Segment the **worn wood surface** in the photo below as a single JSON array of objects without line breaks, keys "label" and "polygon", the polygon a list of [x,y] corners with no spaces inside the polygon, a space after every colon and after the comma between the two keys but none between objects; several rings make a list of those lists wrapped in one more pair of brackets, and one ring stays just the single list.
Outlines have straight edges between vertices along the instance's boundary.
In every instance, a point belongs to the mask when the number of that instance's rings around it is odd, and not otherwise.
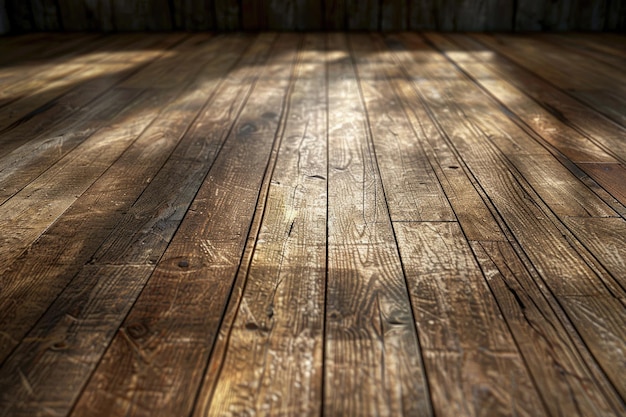
[{"label": "worn wood surface", "polygon": [[[0,39],[0,325],[0,416],[239,416],[243,415],[416,416],[625,416],[626,279],[626,139],[622,63],[624,36],[609,34],[498,36],[427,33],[245,33],[226,34],[26,35]],[[376,18],[362,2],[325,2],[346,13],[338,22],[362,27],[396,21],[394,1],[381,2]],[[170,25],[204,27],[205,2],[175,1]],[[93,2],[90,7],[110,6],[111,16],[138,14],[128,25],[156,26],[142,2]],[[267,0],[298,25],[308,2]],[[428,1],[417,11],[407,2],[403,25],[409,27],[428,14]],[[214,1],[210,11],[226,10],[238,17],[237,2]],[[49,19],[53,2],[31,1],[45,11],[36,19]],[[264,21],[281,29],[273,16],[260,14],[251,27]],[[319,23],[328,17],[328,9],[319,9]],[[550,6],[556,20],[559,2]],[[485,11],[499,2],[483,2]]]},{"label": "worn wood surface", "polygon": [[405,29],[456,31],[559,31],[570,30],[593,31],[624,31],[626,27],[626,1],[621,0],[415,0],[154,0],[0,0],[0,33],[61,30],[72,31],[96,30],[101,31],[166,30],[260,30],[369,30],[400,31]]}]

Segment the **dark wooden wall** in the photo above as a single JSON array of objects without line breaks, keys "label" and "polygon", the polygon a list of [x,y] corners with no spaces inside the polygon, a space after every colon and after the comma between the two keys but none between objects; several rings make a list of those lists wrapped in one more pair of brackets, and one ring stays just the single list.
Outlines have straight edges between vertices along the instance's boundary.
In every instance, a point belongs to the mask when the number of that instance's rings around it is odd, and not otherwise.
[{"label": "dark wooden wall", "polygon": [[407,30],[484,31],[592,30],[615,30],[622,31],[626,29],[626,0],[0,0],[0,32],[9,30],[16,32],[59,30],[76,31],[92,30],[103,31],[164,30],[334,30]]}]

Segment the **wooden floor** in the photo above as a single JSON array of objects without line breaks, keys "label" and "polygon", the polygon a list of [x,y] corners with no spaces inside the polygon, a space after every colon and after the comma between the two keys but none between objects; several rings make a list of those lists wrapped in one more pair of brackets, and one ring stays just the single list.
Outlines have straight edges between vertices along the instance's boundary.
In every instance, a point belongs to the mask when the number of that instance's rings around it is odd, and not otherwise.
[{"label": "wooden floor", "polygon": [[0,38],[0,416],[375,416],[625,416],[626,407],[626,36],[610,34],[476,35],[331,33],[175,34],[144,35],[37,34]]}]

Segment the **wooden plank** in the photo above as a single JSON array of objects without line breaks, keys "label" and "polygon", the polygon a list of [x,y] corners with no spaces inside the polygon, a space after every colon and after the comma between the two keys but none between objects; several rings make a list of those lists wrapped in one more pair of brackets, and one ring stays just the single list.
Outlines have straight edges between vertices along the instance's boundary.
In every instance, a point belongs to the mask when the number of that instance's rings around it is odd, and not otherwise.
[{"label": "wooden plank", "polygon": [[[92,239],[100,237],[100,241],[109,234],[103,246],[120,248],[123,241],[128,245],[150,245],[151,262],[145,255],[145,250],[117,250],[114,254],[97,252],[88,264],[73,262],[66,266],[65,273],[77,267],[79,271],[39,322],[4,364],[5,374],[18,375],[9,369],[17,366],[29,381],[30,387],[42,393],[34,400],[18,381],[6,379],[3,391],[7,394],[2,403],[16,415],[31,415],[47,409],[64,415],[68,412],[122,320],[136,299],[184,214],[217,151],[218,143],[211,147],[197,144],[197,136],[185,133],[191,123],[207,122],[206,118],[195,119],[204,104],[221,81],[216,75],[225,72],[238,58],[248,39],[233,37],[216,42],[204,59],[212,64],[207,72],[203,61],[195,61],[196,68],[205,70],[182,91],[179,100],[166,107],[167,116],[151,126],[85,195],[79,200],[63,225],[55,227],[55,237],[62,233],[72,234],[71,227],[82,214],[83,225],[89,230],[86,234],[73,232],[75,236],[90,240],[88,246],[93,246]],[[101,210],[101,216],[108,218],[96,225],[85,216],[94,205],[108,200],[114,202]],[[64,286],[58,276],[47,276],[46,291],[54,284]],[[168,201],[162,202],[164,188],[177,187],[178,193],[171,193]],[[20,315],[19,325],[28,328],[22,320],[33,315],[33,303],[25,315]],[[170,208],[155,220],[156,204]],[[64,344],[68,349],[50,349],[49,340]],[[155,177],[148,186],[136,178]],[[59,383],[76,389],[68,390],[54,390]],[[81,247],[76,255],[82,258],[90,255]],[[151,205],[149,221],[141,212]],[[147,238],[148,234],[159,235],[161,242]],[[32,297],[38,291],[32,291],[28,297],[31,301],[42,302]],[[108,223],[108,233],[102,234],[101,227]],[[194,170],[180,170],[182,162]],[[138,228],[144,236],[138,241],[130,238],[138,237]],[[163,165],[172,152],[174,161]],[[15,326],[9,325],[10,333],[15,336]],[[67,317],[75,318],[67,328]],[[47,265],[39,263],[39,274],[41,279],[41,268]],[[200,148],[208,149],[204,156]],[[228,48],[226,53],[219,47]],[[142,221],[133,223],[130,219]]]},{"label": "wooden plank", "polygon": [[[245,66],[254,65],[267,49],[267,42],[263,39],[252,47],[240,66],[225,79],[219,90],[171,155],[167,153],[159,155],[161,149],[171,148],[176,142],[177,136],[173,133],[158,140],[159,132],[172,132],[171,119],[155,124],[143,137],[143,141],[155,142],[151,145],[139,142],[119,160],[70,207],[64,215],[33,244],[33,250],[26,253],[5,273],[7,298],[13,300],[28,296],[30,303],[24,306],[13,306],[3,322],[5,333],[18,341],[32,324],[83,265],[97,261],[101,264],[155,264],[175,230],[220,147],[250,86],[243,81],[252,74]],[[218,71],[232,59],[232,55],[223,53],[212,69],[203,71],[194,85],[200,89],[191,102],[200,100],[202,95],[208,94],[217,81],[210,81]],[[172,116],[176,116],[179,105],[175,103],[170,106]],[[17,283],[17,293],[11,293],[11,283]],[[206,125],[211,127],[211,136],[202,131]],[[12,347],[3,346],[4,357]],[[163,165],[162,157],[169,157],[168,162]],[[30,286],[23,277],[30,277]],[[139,177],[147,181],[134,181]],[[46,281],[46,286],[36,285]],[[181,171],[181,166],[190,168]]]},{"label": "wooden plank", "polygon": [[413,308],[430,387],[435,414],[443,416],[508,415],[533,416],[547,415],[546,411],[507,326],[466,241],[458,224],[449,222],[431,222],[409,223],[394,223],[399,249],[409,285]]},{"label": "wooden plank", "polygon": [[[437,34],[428,34],[427,37],[470,77],[492,95],[511,112],[540,135],[537,139],[548,141],[548,150],[565,164],[563,156],[576,163],[584,170],[587,165],[579,162],[597,161],[617,163],[615,159],[587,137],[567,125],[507,82],[497,73],[479,62],[473,53],[458,50],[458,45]],[[549,177],[555,179],[542,195],[545,200],[559,215],[570,216],[611,216],[615,215],[591,193],[587,186],[580,183],[564,182],[555,180],[570,176],[565,167],[559,164],[554,164],[550,156],[535,154],[525,156],[518,152],[514,152],[508,157],[535,189],[540,190],[542,182],[546,180],[545,170],[550,172]],[[604,194],[603,198],[606,203],[612,203],[612,197]],[[454,40],[466,38],[463,36],[453,36]],[[581,170],[576,176],[584,180]],[[529,149],[521,142],[520,147]],[[574,174],[578,171],[568,167]],[[596,175],[589,172],[595,180]],[[620,152],[620,148],[613,151]]]},{"label": "wooden plank", "polygon": [[[517,256],[512,246],[504,242],[472,242],[471,246],[510,329],[550,415],[587,416],[616,416],[625,412],[623,403],[613,389],[589,352],[579,341],[573,342],[579,338],[565,314],[551,295],[542,290]],[[602,221],[611,221],[614,219],[602,219]]]},{"label": "wooden plank", "polygon": [[[617,216],[615,212],[580,181],[543,147],[502,112],[499,103],[493,101],[470,80],[465,77],[448,61],[441,57],[423,61],[429,78],[437,81],[425,85],[430,91],[439,90],[449,91],[451,98],[462,104],[459,108],[459,114],[478,129],[477,133],[487,136],[525,180],[529,182],[547,205],[559,216]],[[515,101],[515,110],[523,109],[524,100],[512,91],[508,91],[492,80],[483,81],[483,77],[476,81],[489,84],[490,90],[497,90],[499,94],[504,90],[514,97],[504,102]],[[463,154],[467,147],[474,146],[470,143],[462,143],[459,149]],[[414,47],[424,49],[422,43],[414,42]],[[430,39],[438,39],[437,35],[430,35]],[[488,118],[482,117],[486,113],[490,114]],[[536,164],[537,159],[542,164]]]},{"label": "wooden plank", "polygon": [[212,0],[174,0],[170,3],[172,8],[171,12],[174,20],[173,28],[179,30],[208,30],[216,27],[216,17],[214,13],[214,5]]},{"label": "wooden plank", "polygon": [[215,28],[218,30],[242,30],[242,23],[240,19],[240,15],[242,12],[239,0],[214,0],[215,16]]},{"label": "wooden plank", "polygon": [[[578,103],[539,79],[495,57],[478,43],[463,35],[448,35],[448,39],[429,33],[428,38],[446,52],[447,56],[493,94],[515,114],[536,131],[544,139],[574,162],[610,162],[619,159],[626,159],[626,145],[617,138],[626,133],[614,128],[598,117],[593,118],[593,113]],[[591,136],[582,131],[577,127],[591,118],[588,125],[593,125],[598,133]],[[458,51],[459,46],[463,47],[463,51]],[[609,127],[601,131],[603,125]]]},{"label": "wooden plank", "polygon": [[[169,35],[164,37],[158,36],[152,39],[135,39],[124,36],[119,38],[113,43],[109,42],[105,45],[116,46],[115,52],[108,53],[104,52],[82,59],[83,66],[91,67],[97,62],[102,75],[93,79],[89,79],[49,102],[17,119],[0,132],[0,155],[4,157],[25,144],[29,143],[36,147],[38,141],[44,142],[48,139],[65,134],[77,135],[89,133],[72,124],[78,119],[98,121],[104,118],[94,113],[90,106],[98,97],[103,96],[102,102],[96,103],[95,108],[106,104],[108,100],[106,93],[120,81],[138,71],[155,60],[169,53],[168,50],[181,39],[180,35]],[[127,48],[117,42],[125,43],[132,50],[133,46],[155,47],[157,51],[149,51],[145,53],[134,53],[134,58],[129,61]],[[35,101],[25,101],[21,103],[35,105],[40,104]],[[100,56],[104,53],[110,57],[112,62],[107,62],[107,58]],[[16,156],[13,162],[19,161],[20,157]],[[85,117],[83,113],[91,113],[89,117]]]},{"label": "wooden plank", "polygon": [[357,81],[344,36],[340,34],[329,35],[328,100],[329,169],[328,178],[328,258],[326,313],[324,413],[330,415],[432,415],[417,338],[406,287],[373,150]]},{"label": "wooden plank", "polygon": [[[285,96],[290,83],[294,54],[298,37],[291,35],[280,36],[271,56],[234,127],[220,151],[194,201],[168,248],[121,328],[117,333],[73,411],[73,415],[182,415],[190,414],[203,374],[245,243],[267,162],[279,135]],[[150,366],[144,361],[150,357]]]},{"label": "wooden plank", "polygon": [[[110,0],[112,5],[114,29],[118,31],[158,30],[160,31],[173,29],[173,21],[168,0],[155,0],[148,2],[140,0]],[[158,13],[152,12],[158,9]]]},{"label": "wooden plank", "polygon": [[626,177],[626,169],[622,164],[600,163],[586,163],[584,164],[580,164],[581,168],[593,178],[617,200],[626,206],[626,185],[624,181]]},{"label": "wooden plank", "polygon": [[565,219],[565,223],[574,234],[590,251],[624,288],[626,286],[626,222],[622,219],[612,219],[580,218],[573,217]]},{"label": "wooden plank", "polygon": [[545,43],[538,45],[530,40],[519,36],[493,35],[472,35],[494,50],[533,72],[569,94],[577,98],[603,114],[622,126],[626,126],[626,114],[623,110],[626,106],[626,88],[622,86],[626,77],[621,72],[608,67],[593,65],[587,60],[575,54],[564,52],[562,48],[552,47],[547,47]]},{"label": "wooden plank", "polygon": [[300,55],[281,146],[273,173],[260,233],[235,321],[229,334],[227,351],[217,374],[207,374],[198,401],[201,406],[196,415],[252,415],[271,409],[274,414],[320,415],[322,388],[322,362],[326,249],[326,138],[325,59],[319,51],[324,49],[324,35],[309,36]]},{"label": "wooden plank", "polygon": [[600,63],[609,65],[616,69],[620,69],[626,66],[626,52],[612,48],[608,45],[593,41],[594,37],[588,35],[584,36],[580,35],[576,37],[572,34],[541,34],[540,39],[578,52]]},{"label": "wooden plank", "polygon": [[406,0],[381,0],[380,5],[380,30],[387,31],[395,31],[406,30],[408,27],[408,5]]},{"label": "wooden plank", "polygon": [[[534,193],[500,159],[498,151],[490,146],[478,132],[472,130],[459,112],[453,109],[463,102],[453,96],[445,97],[454,92],[449,88],[431,86],[425,81],[416,81],[415,85],[454,146],[462,151],[464,161],[487,194],[498,212],[537,269],[544,281],[559,301],[567,299],[580,299],[580,303],[569,303],[563,306],[568,314],[577,318],[574,325],[621,395],[625,392],[620,376],[625,370],[616,368],[618,352],[610,344],[603,345],[600,341],[611,341],[620,337],[620,332],[608,333],[625,325],[626,313],[622,310],[611,310],[611,314],[607,316],[607,310],[594,300],[601,299],[624,299],[624,292],[611,277],[597,274],[570,245],[555,219]],[[440,79],[427,72],[427,64],[413,60],[412,53],[395,52],[409,73],[419,80]],[[581,307],[585,296],[591,297],[585,313],[572,310]],[[594,318],[608,322],[602,326],[591,323]],[[418,49],[414,56],[419,56],[419,46],[414,46]],[[565,273],[568,277],[567,281],[562,279]],[[499,167],[496,174],[493,167]]]},{"label": "wooden plank", "polygon": [[[121,62],[113,62],[113,69],[106,65],[94,65],[88,61],[70,67],[69,73],[52,82],[44,83],[40,88],[36,88],[28,95],[21,97],[0,110],[0,131],[5,131],[19,125],[57,105],[54,100],[62,96],[83,83],[102,79],[106,81],[111,77],[109,70],[117,71],[141,66],[142,62],[149,61],[165,53],[159,49],[136,55],[132,58],[126,58]],[[176,34],[173,38],[169,37],[164,43],[173,43],[184,35]]]},{"label": "wooden plank", "polygon": [[[2,134],[0,138],[8,138],[7,143],[0,147],[0,153],[7,153],[0,158],[0,203],[4,203],[40,175],[116,116],[126,105],[134,99],[141,90],[133,89],[115,88],[102,96],[98,97],[116,82],[135,72],[134,68],[127,70],[122,67],[118,74],[114,74],[103,83],[99,80],[92,83],[88,83],[59,99],[49,111],[39,113],[36,117],[21,125]],[[104,69],[115,70],[118,64],[99,64]],[[189,74],[189,70],[182,65],[177,74]],[[93,105],[85,105],[85,101],[99,98]],[[56,126],[59,128],[52,130],[46,130],[41,134],[36,134],[43,129]],[[72,113],[76,105],[80,109]],[[59,120],[49,119],[56,116]],[[80,110],[81,105],[86,108]],[[180,62],[185,61],[179,57]]]},{"label": "wooden plank", "polygon": [[413,30],[433,30],[437,29],[437,2],[433,0],[408,0],[408,13],[410,21],[408,29]]},{"label": "wooden plank", "polygon": [[[411,80],[405,76],[399,77],[397,71],[390,68],[398,65],[394,60],[394,54],[390,51],[403,46],[392,38],[386,38],[385,43],[390,50],[383,46],[379,48],[377,54],[390,64],[384,67],[388,78],[395,92],[407,110],[406,114],[412,125],[416,138],[420,142],[466,236],[471,240],[482,240],[495,241],[506,240],[506,236],[502,232],[496,221],[484,202],[487,198],[479,194],[477,187],[461,168],[461,163],[453,150],[446,143],[444,133],[436,124],[431,122],[427,110],[414,89]],[[373,42],[381,45],[381,39],[374,36]]]},{"label": "wooden plank", "polygon": [[378,50],[372,47],[371,37],[365,35],[350,35],[350,42],[357,65],[357,73],[364,99],[378,165],[380,170],[390,215],[392,221],[455,221],[455,217],[430,163],[406,115],[406,110],[386,80],[400,77],[401,73],[397,67],[390,69],[387,75],[384,70],[389,66],[389,62],[379,58]]},{"label": "wooden plank", "polygon": [[30,5],[32,12],[35,30],[44,31],[55,31],[61,29],[56,0],[30,0]]},{"label": "wooden plank", "polygon": [[[599,114],[563,92],[544,80],[494,53],[479,43],[465,36],[448,35],[457,45],[462,45],[466,51],[477,51],[471,55],[479,59],[492,70],[499,74],[499,78],[503,78],[532,98],[560,121],[591,140],[599,146],[607,153],[623,162],[626,162],[626,145],[622,139],[626,130],[610,122]],[[568,144],[570,138],[557,135],[559,132],[544,132],[546,139],[555,138],[561,151],[575,161],[584,161],[587,157],[582,158],[573,152],[572,145]],[[544,115],[541,120],[546,120]],[[587,152],[593,151],[587,148]]]},{"label": "wooden plank", "polygon": [[380,5],[379,0],[345,0],[346,18],[347,27],[342,27],[343,30],[379,30],[379,9]]}]

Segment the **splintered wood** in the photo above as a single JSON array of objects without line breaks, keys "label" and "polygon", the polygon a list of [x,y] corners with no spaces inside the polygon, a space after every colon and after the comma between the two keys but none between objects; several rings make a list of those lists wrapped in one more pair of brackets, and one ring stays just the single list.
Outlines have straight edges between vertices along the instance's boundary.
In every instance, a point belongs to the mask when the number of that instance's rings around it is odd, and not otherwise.
[{"label": "splintered wood", "polygon": [[[0,416],[426,416],[626,416],[626,74],[626,37],[619,35],[508,35],[419,33],[338,33],[31,35],[0,38]],[[346,16],[351,26],[367,29],[379,14],[393,27],[404,25],[402,15],[418,13],[383,1],[375,13]],[[236,19],[229,1],[218,1],[214,8]],[[175,15],[175,22],[196,22],[191,15]],[[231,20],[211,23],[229,29]]]}]

